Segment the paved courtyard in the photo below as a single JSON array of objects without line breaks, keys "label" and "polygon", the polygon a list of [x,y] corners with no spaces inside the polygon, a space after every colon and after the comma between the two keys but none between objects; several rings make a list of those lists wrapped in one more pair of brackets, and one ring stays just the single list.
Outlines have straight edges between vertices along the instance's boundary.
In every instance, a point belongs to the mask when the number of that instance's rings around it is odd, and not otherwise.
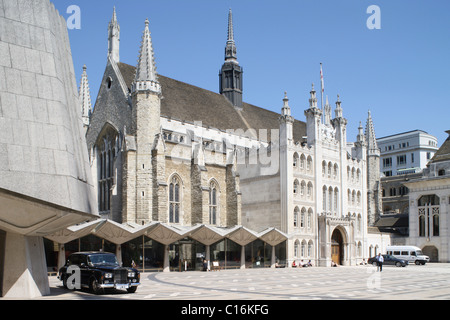
[{"label": "paved courtyard", "polygon": [[125,291],[117,291],[97,296],[85,291],[70,291],[63,288],[60,281],[55,277],[50,277],[51,295],[38,298],[40,300],[93,300],[97,299],[166,300],[311,300],[362,299],[366,300],[379,299],[389,300],[400,299],[404,300],[421,299],[445,300],[450,299],[450,264],[431,264],[423,266],[410,265],[404,268],[385,266],[382,272],[376,272],[376,268],[371,266],[363,266],[328,268],[316,267],[307,268],[224,270],[209,272],[197,272],[145,273],[141,274],[141,285],[135,294],[129,294]]}]

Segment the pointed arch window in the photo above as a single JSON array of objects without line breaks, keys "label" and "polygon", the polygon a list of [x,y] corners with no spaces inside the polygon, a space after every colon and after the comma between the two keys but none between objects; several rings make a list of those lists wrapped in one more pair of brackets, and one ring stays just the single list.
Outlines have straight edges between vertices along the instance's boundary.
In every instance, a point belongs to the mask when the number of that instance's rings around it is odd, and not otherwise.
[{"label": "pointed arch window", "polygon": [[180,222],[180,218],[181,196],[180,198],[181,183],[180,179],[176,176],[173,176],[170,182],[169,189],[169,222],[172,223],[178,223]]},{"label": "pointed arch window", "polygon": [[425,195],[418,199],[419,226],[419,236],[424,237],[439,236],[440,232],[439,227],[440,200],[440,198],[436,195]]},{"label": "pointed arch window", "polygon": [[305,227],[305,222],[306,208],[303,207],[301,211],[300,222],[300,227],[303,228]]},{"label": "pointed arch window", "polygon": [[298,227],[299,212],[299,208],[297,206],[294,210],[294,219],[293,224],[294,222],[294,227]]},{"label": "pointed arch window", "polygon": [[216,182],[212,181],[210,185],[209,198],[209,223],[212,225],[216,225],[218,221],[218,187]]},{"label": "pointed arch window", "polygon": [[111,125],[105,125],[100,134],[95,145],[95,157],[97,157],[98,197],[98,209],[101,214],[110,214],[113,208],[113,200],[112,189],[114,188],[117,177],[117,174],[115,166],[116,154],[116,150],[120,148],[119,144],[118,133]]}]

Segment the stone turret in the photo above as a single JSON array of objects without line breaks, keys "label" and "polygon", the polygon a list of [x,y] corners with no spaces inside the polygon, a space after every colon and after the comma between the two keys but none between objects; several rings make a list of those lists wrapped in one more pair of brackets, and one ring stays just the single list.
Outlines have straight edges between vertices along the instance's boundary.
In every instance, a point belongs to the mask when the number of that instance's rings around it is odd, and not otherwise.
[{"label": "stone turret", "polygon": [[[159,144],[154,142],[161,134],[160,112],[161,104],[161,87],[157,77],[154,55],[151,36],[149,29],[149,22],[146,18],[142,39],[136,72],[131,91],[132,105],[132,124],[131,133],[136,137],[136,173],[135,177],[136,193],[136,223],[146,223],[150,221],[154,210],[157,210],[158,206],[153,203],[153,192],[152,187],[154,180],[159,178],[155,175],[158,171],[153,170],[153,157],[152,159],[153,148]],[[157,154],[161,154],[161,150],[157,150]],[[162,164],[160,159],[158,164]]]},{"label": "stone turret", "polygon": [[370,110],[368,113],[368,118],[366,124],[365,138],[367,146],[367,176],[368,208],[368,225],[373,226],[378,219],[382,210],[381,200],[382,194],[380,176],[380,151],[377,144],[373,122]]}]

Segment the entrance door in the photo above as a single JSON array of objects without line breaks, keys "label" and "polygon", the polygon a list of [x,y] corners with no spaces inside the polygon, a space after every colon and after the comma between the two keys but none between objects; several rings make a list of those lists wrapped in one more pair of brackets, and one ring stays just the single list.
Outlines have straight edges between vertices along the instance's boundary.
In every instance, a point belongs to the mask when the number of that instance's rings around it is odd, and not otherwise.
[{"label": "entrance door", "polygon": [[337,229],[335,229],[332,235],[331,242],[331,258],[333,262],[339,265],[343,264],[342,263],[342,259],[343,255],[342,246],[343,241],[341,232]]}]

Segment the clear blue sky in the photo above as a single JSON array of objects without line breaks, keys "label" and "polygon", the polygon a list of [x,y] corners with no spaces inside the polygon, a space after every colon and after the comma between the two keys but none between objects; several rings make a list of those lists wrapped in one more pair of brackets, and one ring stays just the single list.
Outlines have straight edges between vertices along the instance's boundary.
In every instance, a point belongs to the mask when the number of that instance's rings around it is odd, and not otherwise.
[{"label": "clear blue sky", "polygon": [[[91,91],[94,101],[106,66],[107,46],[107,28],[115,4],[121,31],[120,61],[136,65],[145,18],[149,18],[158,73],[213,91],[218,92],[218,72],[224,60],[224,51],[227,33],[227,17],[229,8],[233,10],[234,31],[239,63],[244,69],[244,101],[280,113],[284,91],[287,91],[294,118],[305,121],[304,112],[308,105],[311,82],[320,91],[320,63],[323,63],[325,90],[334,109],[337,93],[341,98],[344,115],[348,120],[348,141],[355,141],[360,120],[365,125],[368,110],[372,112],[377,138],[418,128],[438,137],[439,146],[448,137],[445,131],[450,129],[450,77],[450,0],[425,1],[421,0],[269,0],[79,0],[53,0],[54,4],[63,16],[68,18],[67,7],[75,3],[81,10],[81,29],[69,31],[76,75],[79,82],[83,64],[87,65]],[[371,15],[366,12],[369,5],[377,5],[380,9],[381,29],[368,30],[366,22]]]}]

